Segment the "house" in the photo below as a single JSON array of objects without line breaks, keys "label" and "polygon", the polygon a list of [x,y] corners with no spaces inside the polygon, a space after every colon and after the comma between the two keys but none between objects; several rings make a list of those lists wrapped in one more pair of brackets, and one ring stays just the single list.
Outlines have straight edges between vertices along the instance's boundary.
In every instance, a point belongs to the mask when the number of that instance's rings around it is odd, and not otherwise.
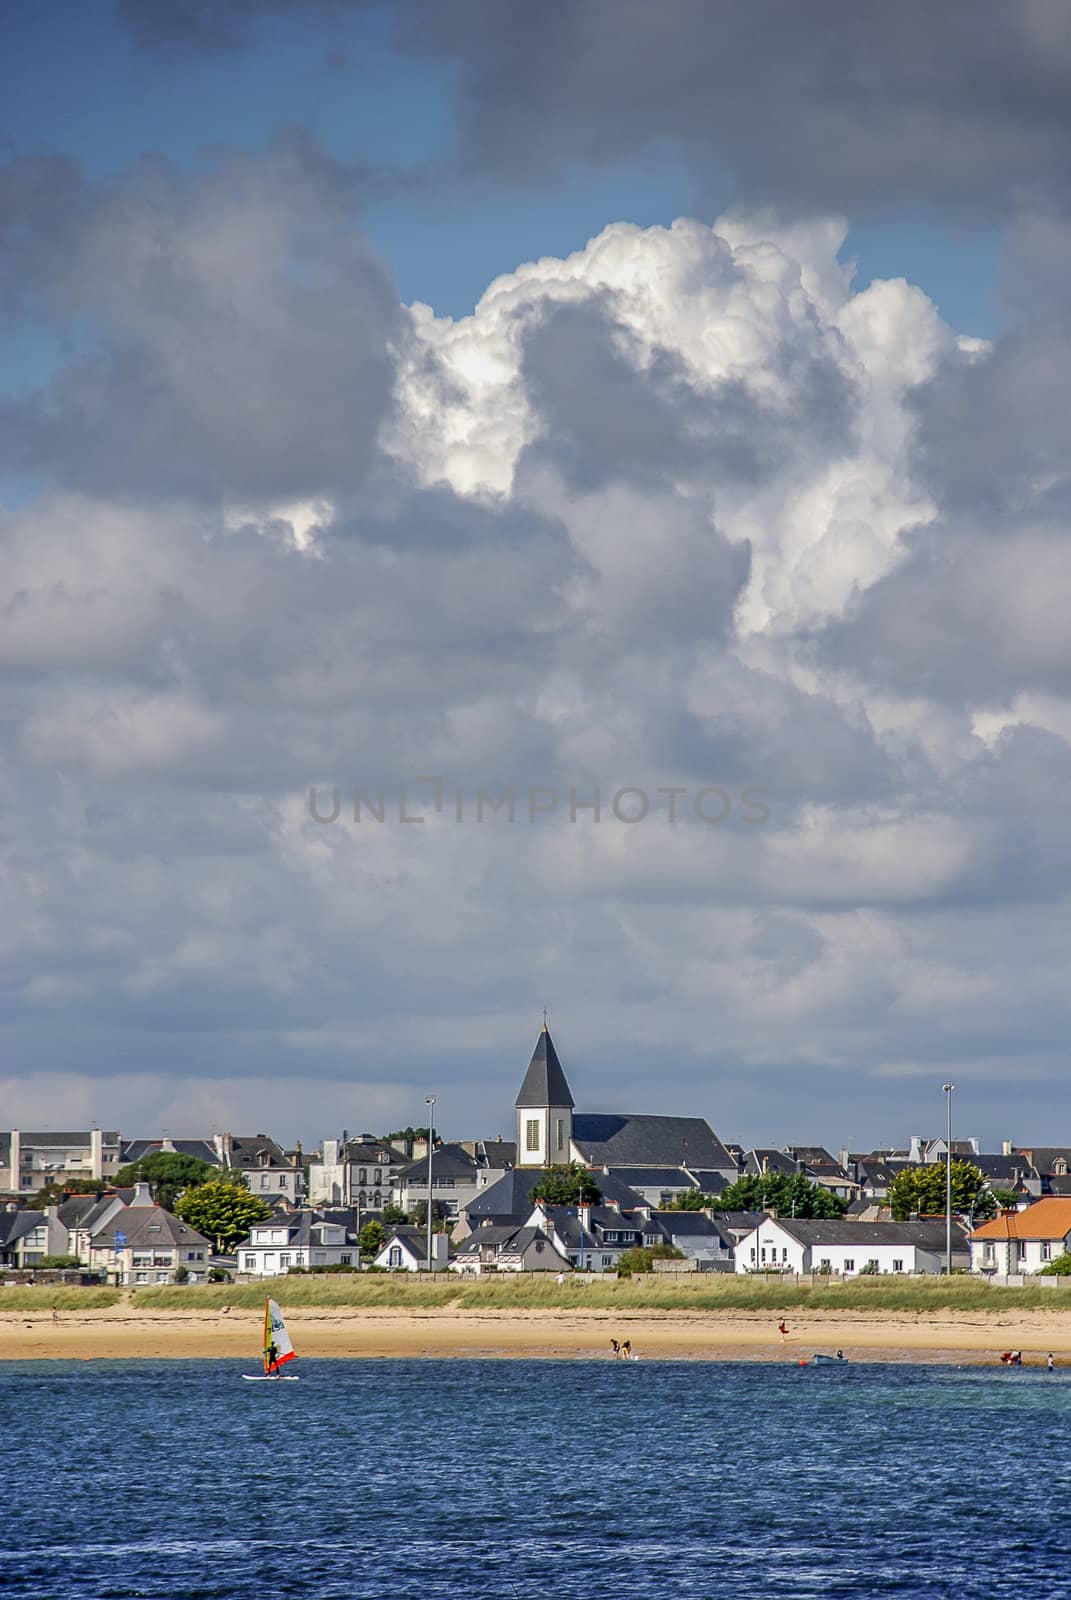
[{"label": "house", "polygon": [[[428,1255],[427,1231],[410,1226],[399,1226],[391,1229],[382,1247],[373,1259],[372,1266],[393,1271],[422,1271],[427,1269]],[[448,1240],[446,1234],[433,1232],[431,1236],[432,1271],[443,1271],[448,1265]]]},{"label": "house", "polygon": [[212,1139],[200,1138],[174,1139],[165,1134],[157,1138],[138,1138],[123,1141],[121,1150],[122,1166],[136,1163],[150,1156],[161,1154],[175,1154],[185,1156],[215,1166],[220,1165],[219,1154]]},{"label": "house", "polygon": [[409,1213],[418,1203],[427,1201],[430,1170],[432,1202],[441,1202],[444,1208],[443,1215],[452,1222],[457,1220],[462,1209],[475,1199],[483,1186],[480,1182],[481,1170],[478,1159],[462,1144],[440,1144],[433,1147],[429,1160],[427,1156],[401,1167],[392,1175],[390,1196],[392,1204]]},{"label": "house", "polygon": [[[1038,1197],[1071,1195],[1071,1147],[1035,1147],[1013,1150],[1006,1146],[1006,1152],[1029,1166],[1027,1185]],[[1002,1187],[1015,1187],[1009,1183]]]},{"label": "house", "polygon": [[240,1135],[225,1133],[213,1135],[213,1148],[223,1169],[241,1172],[245,1177],[249,1190],[265,1200],[281,1199],[295,1206],[301,1205],[304,1193],[304,1166],[300,1146],[288,1153],[268,1134]]},{"label": "house", "polygon": [[306,1269],[319,1266],[359,1266],[360,1259],[357,1232],[359,1221],[358,1213],[351,1209],[306,1208],[294,1211],[280,1208],[268,1219],[251,1227],[249,1234],[236,1249],[238,1271],[242,1277],[272,1277],[287,1274],[292,1267]]},{"label": "house", "polygon": [[118,1132],[109,1132],[94,1128],[83,1132],[31,1132],[15,1129],[0,1134],[0,1194],[32,1193],[50,1183],[72,1178],[103,1182],[113,1177],[120,1164],[120,1137]]},{"label": "house", "polygon": [[615,1268],[623,1252],[640,1246],[645,1215],[630,1216],[616,1207],[602,1205],[558,1206],[539,1201],[535,1205],[526,1226],[540,1229],[572,1266],[585,1271],[602,1271]]},{"label": "house", "polygon": [[107,1222],[93,1234],[88,1249],[88,1266],[118,1285],[142,1285],[174,1283],[181,1269],[190,1283],[206,1281],[211,1244],[202,1235],[152,1201],[148,1184],[138,1183],[131,1202],[114,1211]]},{"label": "house", "polygon": [[91,1243],[96,1234],[118,1213],[132,1202],[135,1190],[131,1188],[111,1189],[92,1195],[67,1196],[56,1208],[58,1220],[62,1227],[65,1237],[59,1253],[75,1256],[82,1265],[89,1265]]},{"label": "house", "polygon": [[978,1273],[997,1274],[1037,1273],[1057,1257],[1071,1249],[1071,1198],[1048,1196],[1036,1201],[1024,1210],[1004,1213],[975,1229],[971,1237],[971,1270]]},{"label": "house", "polygon": [[313,1205],[358,1206],[363,1210],[379,1211],[390,1202],[391,1185],[398,1171],[411,1164],[411,1156],[400,1141],[388,1142],[370,1134],[363,1134],[351,1139],[345,1131],[340,1139],[325,1139],[319,1159],[310,1160],[308,1198]]},{"label": "house", "polygon": [[42,1210],[21,1209],[11,1202],[0,1211],[0,1265],[17,1268],[31,1268],[37,1266],[44,1257],[65,1254],[66,1233],[57,1222],[55,1205]]},{"label": "house", "polygon": [[700,1193],[714,1196],[719,1194],[728,1186],[722,1173],[678,1167],[655,1166],[610,1168],[592,1172],[595,1181],[601,1185],[604,1174],[625,1183],[651,1207],[665,1207],[684,1193]]},{"label": "house", "polygon": [[[940,1273],[945,1265],[945,1223],[939,1220],[906,1223],[866,1222],[844,1219],[799,1220],[768,1215],[736,1244],[734,1252],[737,1273],[776,1271],[796,1273],[830,1273],[846,1277],[875,1273],[881,1274]],[[965,1254],[962,1229],[954,1229],[954,1267]]]},{"label": "house", "polygon": [[730,1229],[721,1222],[715,1213],[679,1211],[652,1211],[642,1224],[640,1243],[645,1249],[666,1245],[681,1251],[685,1258],[708,1268],[730,1271],[735,1269],[735,1252],[736,1239]]},{"label": "house", "polygon": [[[542,1169],[517,1167],[505,1173],[498,1182],[483,1190],[461,1210],[458,1222],[451,1235],[458,1244],[472,1231],[485,1223],[520,1226],[526,1223],[531,1215],[534,1203],[530,1195],[546,1174]],[[600,1191],[601,1203],[615,1206],[624,1213],[645,1208],[644,1198],[618,1177],[603,1171],[594,1171],[591,1178]]]},{"label": "house", "polygon": [[450,1265],[450,1269],[465,1276],[480,1276],[490,1272],[571,1271],[571,1262],[539,1227],[488,1224],[477,1229],[462,1243]]}]

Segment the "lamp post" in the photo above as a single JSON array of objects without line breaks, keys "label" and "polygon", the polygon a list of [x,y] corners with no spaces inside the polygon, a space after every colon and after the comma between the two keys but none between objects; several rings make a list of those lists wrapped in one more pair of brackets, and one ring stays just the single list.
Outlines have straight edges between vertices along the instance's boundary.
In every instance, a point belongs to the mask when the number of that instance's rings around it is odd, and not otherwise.
[{"label": "lamp post", "polygon": [[951,1083],[944,1083],[943,1088],[947,1098],[946,1182],[946,1273],[951,1277],[952,1267],[952,1095],[955,1085]]},{"label": "lamp post", "polygon": [[425,1098],[425,1102],[428,1109],[428,1161],[427,1184],[427,1215],[426,1222],[427,1244],[427,1271],[432,1273],[432,1179],[434,1106],[437,1098],[432,1095]]}]

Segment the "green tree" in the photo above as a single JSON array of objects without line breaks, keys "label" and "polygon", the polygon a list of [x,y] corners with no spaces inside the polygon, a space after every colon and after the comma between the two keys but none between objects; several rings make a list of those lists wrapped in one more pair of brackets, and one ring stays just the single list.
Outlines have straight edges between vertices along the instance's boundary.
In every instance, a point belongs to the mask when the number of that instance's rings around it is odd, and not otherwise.
[{"label": "green tree", "polygon": [[719,1203],[715,1197],[705,1194],[699,1190],[688,1190],[681,1193],[672,1200],[665,1209],[683,1211],[700,1211],[717,1207]]},{"label": "green tree", "polygon": [[619,1277],[629,1277],[636,1273],[645,1273],[651,1271],[653,1260],[684,1259],[684,1252],[667,1244],[662,1244],[651,1247],[636,1247],[622,1253],[618,1261],[617,1269]]},{"label": "green tree", "polygon": [[400,1207],[394,1204],[389,1204],[382,1209],[381,1220],[385,1225],[390,1226],[407,1225],[410,1221],[410,1214]]},{"label": "green tree", "polygon": [[[941,1161],[907,1168],[899,1172],[889,1187],[887,1199],[895,1221],[903,1221],[915,1214],[922,1216],[944,1215],[946,1210],[946,1163]],[[977,1224],[995,1215],[996,1203],[979,1168],[968,1160],[954,1159],[951,1164],[953,1212],[960,1215],[972,1214]]]},{"label": "green tree", "polygon": [[64,1178],[50,1181],[39,1190],[27,1198],[27,1206],[32,1209],[43,1209],[48,1205],[62,1203],[65,1198],[74,1195],[86,1195],[95,1194],[108,1186],[99,1180],[76,1178]]},{"label": "green tree", "polygon": [[359,1240],[360,1252],[362,1256],[373,1257],[381,1250],[388,1237],[388,1231],[381,1222],[373,1219],[364,1225],[359,1234]]},{"label": "green tree", "polygon": [[533,1202],[540,1200],[552,1205],[598,1204],[601,1200],[602,1193],[592,1174],[578,1162],[548,1166],[529,1194]]},{"label": "green tree", "polygon": [[120,1169],[113,1181],[117,1187],[129,1187],[140,1181],[149,1184],[155,1200],[166,1209],[174,1210],[176,1200],[186,1189],[223,1176],[219,1170],[209,1163],[194,1157],[175,1152],[155,1151]]},{"label": "green tree", "polygon": [[187,1189],[175,1203],[175,1214],[214,1243],[218,1252],[223,1253],[233,1248],[248,1232],[251,1226],[271,1216],[271,1207],[264,1201],[250,1193],[244,1186],[218,1176]]},{"label": "green tree", "polygon": [[[993,1187],[989,1190],[992,1195],[996,1210],[1017,1210],[1021,1197],[1016,1191]],[[976,1218],[978,1214],[976,1209]]]},{"label": "green tree", "polygon": [[718,1211],[760,1211],[774,1208],[780,1215],[802,1219],[818,1218],[829,1219],[843,1216],[847,1208],[846,1202],[828,1189],[812,1182],[802,1173],[768,1172],[762,1175],[744,1175],[712,1201]]},{"label": "green tree", "polygon": [[1039,1269],[1039,1275],[1064,1276],[1071,1276],[1071,1254],[1065,1251]]},{"label": "green tree", "polygon": [[[433,1231],[438,1232],[449,1231],[449,1209],[444,1201],[436,1200],[433,1204],[432,1213]],[[413,1224],[423,1229],[427,1224],[427,1200],[420,1200],[415,1203],[412,1213]]]}]

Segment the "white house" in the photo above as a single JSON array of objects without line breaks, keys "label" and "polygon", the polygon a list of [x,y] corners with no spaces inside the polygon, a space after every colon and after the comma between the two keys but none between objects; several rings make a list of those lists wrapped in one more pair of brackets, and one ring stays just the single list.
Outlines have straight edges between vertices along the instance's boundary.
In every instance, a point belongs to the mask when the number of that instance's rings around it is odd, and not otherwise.
[{"label": "white house", "polygon": [[[424,1230],[408,1226],[399,1226],[391,1230],[379,1253],[375,1257],[371,1265],[393,1271],[419,1272],[427,1269],[427,1236]],[[433,1232],[431,1240],[432,1252],[432,1271],[441,1271],[447,1267],[449,1245],[447,1235]]]},{"label": "white house", "polygon": [[[791,1273],[829,1273],[847,1277],[862,1274],[940,1273],[944,1268],[945,1226],[943,1222],[884,1223],[846,1220],[803,1220],[765,1216],[759,1224],[739,1240],[734,1251],[736,1273],[780,1271]],[[962,1250],[961,1233],[954,1233],[954,1245]]]},{"label": "white house", "polygon": [[188,1282],[206,1282],[211,1244],[203,1236],[163,1208],[152,1203],[147,1184],[139,1183],[136,1187],[132,1203],[113,1212],[106,1224],[93,1235],[88,1248],[88,1265],[116,1284],[136,1286],[173,1283],[180,1268]]},{"label": "white house", "polygon": [[972,1271],[985,1274],[1036,1273],[1071,1248],[1071,1199],[1053,1196],[1040,1199],[1022,1211],[1006,1212],[975,1230],[970,1241]]},{"label": "white house", "polygon": [[69,1177],[105,1183],[112,1178],[120,1165],[121,1144],[119,1132],[107,1132],[96,1128],[78,1132],[31,1132],[15,1129],[0,1134],[0,1193],[33,1192],[52,1182],[60,1182]]},{"label": "white house", "polygon": [[324,1139],[321,1155],[309,1164],[309,1200],[314,1204],[358,1206],[363,1210],[379,1211],[390,1202],[391,1185],[395,1174],[410,1163],[410,1156],[400,1142],[389,1143],[370,1134],[364,1134],[351,1139],[345,1133],[342,1139]]},{"label": "white house", "polygon": [[481,1276],[489,1272],[509,1272],[550,1271],[556,1273],[571,1270],[571,1263],[539,1227],[504,1225],[486,1225],[477,1229],[465,1240],[450,1264],[450,1269],[466,1276]]},{"label": "white house", "polygon": [[292,1267],[305,1268],[334,1265],[359,1267],[359,1246],[347,1223],[346,1217],[315,1211],[305,1210],[293,1213],[277,1213],[265,1221],[252,1226],[249,1235],[236,1248],[239,1275],[261,1278],[285,1275]]}]

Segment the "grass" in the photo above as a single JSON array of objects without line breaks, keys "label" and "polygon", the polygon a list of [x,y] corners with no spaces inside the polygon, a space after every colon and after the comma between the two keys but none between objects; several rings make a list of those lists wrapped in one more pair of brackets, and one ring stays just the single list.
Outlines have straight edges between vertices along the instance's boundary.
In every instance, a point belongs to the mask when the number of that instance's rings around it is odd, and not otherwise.
[{"label": "grass", "polygon": [[77,1311],[106,1308],[117,1303],[120,1297],[120,1290],[104,1287],[52,1286],[46,1284],[31,1287],[26,1285],[0,1289],[0,1311],[31,1312],[48,1312],[53,1306],[61,1311]]},{"label": "grass", "polygon": [[[185,1310],[259,1307],[268,1292],[285,1308],[313,1307],[412,1310],[604,1309],[673,1312],[788,1311],[793,1310],[932,1314],[946,1310],[997,1314],[1010,1310],[1071,1310],[1071,1289],[1003,1288],[963,1277],[922,1279],[872,1278],[816,1285],[760,1281],[746,1277],[696,1275],[678,1283],[608,1277],[589,1284],[569,1281],[561,1288],[548,1276],[532,1274],[465,1282],[454,1277],[429,1281],[421,1276],[284,1277],[253,1284],[154,1288],[137,1291],[133,1301],[139,1308]],[[71,1290],[66,1294],[84,1295],[109,1291]]]}]

